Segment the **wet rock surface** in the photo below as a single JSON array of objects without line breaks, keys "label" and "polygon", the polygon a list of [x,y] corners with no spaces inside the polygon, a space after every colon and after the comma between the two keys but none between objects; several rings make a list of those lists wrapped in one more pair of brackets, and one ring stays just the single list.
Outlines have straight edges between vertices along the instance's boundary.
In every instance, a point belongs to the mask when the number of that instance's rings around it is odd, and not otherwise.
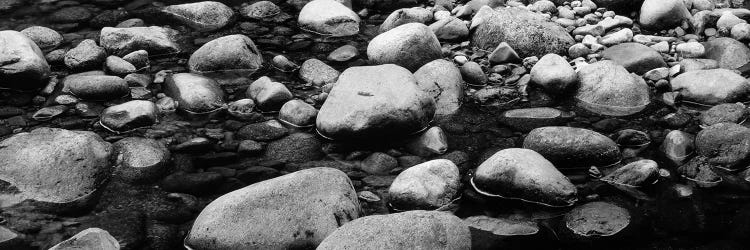
[{"label": "wet rock surface", "polygon": [[383,0],[201,1],[121,1],[0,0],[0,249],[330,249],[741,249],[747,245],[750,137],[747,126],[750,20],[747,1],[692,0],[464,1]]}]

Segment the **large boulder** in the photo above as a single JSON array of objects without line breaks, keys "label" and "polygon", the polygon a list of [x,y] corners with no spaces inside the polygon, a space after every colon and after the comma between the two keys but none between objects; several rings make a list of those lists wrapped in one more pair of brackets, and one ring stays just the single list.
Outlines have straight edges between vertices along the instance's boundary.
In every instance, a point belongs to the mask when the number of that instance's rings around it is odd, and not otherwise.
[{"label": "large boulder", "polygon": [[559,168],[581,168],[586,169],[592,166],[607,166],[619,162],[621,156],[619,147],[613,140],[608,137],[591,130],[580,128],[551,126],[538,128],[531,131],[524,140],[523,147],[538,152]]},{"label": "large boulder", "polygon": [[626,116],[635,114],[645,109],[650,103],[650,91],[649,87],[643,79],[637,75],[628,73],[626,69],[612,61],[604,60],[583,67],[579,69],[578,74],[579,86],[575,96],[577,106],[595,114],[610,116]]},{"label": "large boulder", "polygon": [[690,20],[692,17],[691,13],[685,5],[683,0],[645,0],[641,7],[639,19],[641,26],[649,30],[655,30],[655,31],[668,29],[680,26],[683,20]]},{"label": "large boulder", "polygon": [[389,203],[395,208],[404,210],[421,209],[436,209],[449,204],[458,196],[460,185],[460,176],[458,167],[451,161],[443,159],[438,159],[416,165],[409,168],[400,173],[394,180],[389,189]]},{"label": "large boulder", "polygon": [[442,57],[441,46],[437,38],[430,28],[421,23],[407,23],[392,29],[377,36],[370,41],[367,48],[367,56],[374,64],[395,64],[408,69],[413,72],[422,66],[432,61]]},{"label": "large boulder", "polygon": [[51,72],[50,68],[41,50],[35,43],[20,32],[9,30],[0,31],[0,66],[0,88],[7,88],[25,90],[37,89],[43,87],[48,83],[46,81]]},{"label": "large boulder", "polygon": [[315,0],[306,4],[299,13],[298,22],[300,29],[317,34],[336,37],[352,36],[359,33],[359,24],[360,20],[359,16],[346,6],[335,0]]},{"label": "large boulder", "polygon": [[725,37],[717,38],[704,43],[703,44],[705,48],[705,58],[712,59],[718,61],[721,68],[732,69],[736,69],[750,62],[750,48],[741,42],[731,38]]},{"label": "large boulder", "polygon": [[499,8],[494,10],[484,5],[479,11],[472,20],[473,35],[471,41],[476,46],[483,50],[492,51],[502,42],[507,42],[518,54],[521,58],[532,56],[541,56],[552,53],[566,56],[568,49],[576,42],[563,27],[545,18],[540,14],[517,8]]},{"label": "large boulder", "polygon": [[652,48],[642,44],[630,42],[631,43],[624,43],[613,46],[606,49],[601,53],[604,60],[611,60],[621,65],[631,72],[641,75],[653,69],[667,66],[660,53]]},{"label": "large boulder", "polygon": [[253,73],[262,66],[263,60],[261,53],[251,39],[244,35],[237,34],[217,38],[203,45],[191,55],[188,62],[188,66],[191,72],[200,73],[205,73],[219,71],[239,71],[245,73]]},{"label": "large boulder", "polygon": [[121,28],[105,27],[101,29],[99,44],[106,49],[109,54],[122,57],[134,51],[143,50],[147,51],[150,56],[154,56],[177,53],[181,50],[177,42],[177,31],[172,29],[155,26],[150,27],[137,27]]},{"label": "large boulder", "polygon": [[346,224],[335,231],[319,245],[318,250],[358,249],[365,250],[390,249],[471,249],[472,242],[469,226],[459,218],[449,213],[436,211],[409,211],[407,212],[384,215],[374,215],[361,218]]},{"label": "large boulder", "polygon": [[672,91],[679,91],[683,99],[688,101],[711,105],[722,103],[727,103],[739,101],[746,101],[750,95],[750,85],[744,77],[731,70],[725,69],[712,69],[708,70],[696,70],[683,73],[671,80]]},{"label": "large boulder", "polygon": [[347,175],[339,170],[328,168],[311,168],[257,183],[221,196],[206,206],[194,221],[192,228],[185,241],[186,245],[194,249],[271,249],[314,248],[338,228],[359,217],[361,208],[357,199],[357,195]]},{"label": "large boulder", "polygon": [[4,190],[18,190],[8,195],[21,200],[28,199],[39,203],[45,209],[50,209],[56,212],[72,211],[90,206],[90,202],[109,178],[112,171],[112,165],[111,156],[113,151],[112,146],[95,133],[86,131],[73,131],[55,128],[40,128],[27,132],[20,133],[0,142],[0,180],[9,184],[11,188]]},{"label": "large boulder", "polygon": [[560,172],[553,164],[540,154],[530,149],[508,148],[497,152],[478,167],[471,182],[475,190],[485,195],[522,200],[528,202],[555,207],[572,206],[577,200],[577,190],[567,177]]},{"label": "large boulder", "polygon": [[435,100],[436,109],[435,114],[436,117],[447,117],[457,112],[461,105],[464,95],[464,89],[462,77],[459,69],[451,62],[442,59],[438,59],[421,66],[414,74],[418,86]]},{"label": "large boulder", "polygon": [[435,101],[419,88],[413,75],[406,69],[396,65],[388,64],[386,65],[355,67],[349,68],[342,73],[319,112],[316,121],[317,129],[320,134],[328,138],[349,140],[364,139],[394,139],[420,131],[428,126],[435,113]]},{"label": "large boulder", "polygon": [[213,31],[224,27],[232,21],[234,14],[233,9],[220,2],[210,1],[199,2],[165,6],[161,11],[162,15],[166,15],[170,18],[180,22],[198,31]]},{"label": "large boulder", "polygon": [[179,73],[168,76],[165,81],[164,88],[164,93],[175,100],[178,104],[178,109],[191,113],[201,114],[212,113],[224,108],[226,105],[224,97],[224,91],[221,89],[216,81],[210,78],[195,74],[189,73]]}]

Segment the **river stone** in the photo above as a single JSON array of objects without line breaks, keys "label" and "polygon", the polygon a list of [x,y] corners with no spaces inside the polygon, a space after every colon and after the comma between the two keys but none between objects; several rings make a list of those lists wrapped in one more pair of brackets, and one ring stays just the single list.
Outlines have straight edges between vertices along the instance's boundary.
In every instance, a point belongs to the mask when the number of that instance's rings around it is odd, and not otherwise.
[{"label": "river stone", "polygon": [[67,250],[86,249],[109,250],[117,250],[121,249],[118,240],[112,236],[109,232],[99,228],[88,228],[78,233],[69,239],[63,241],[50,248],[49,250]]},{"label": "river stone", "polygon": [[433,17],[432,11],[419,7],[414,7],[410,8],[403,8],[392,12],[383,22],[380,26],[379,31],[381,33],[388,31],[394,28],[407,23],[421,23],[425,24],[431,21]]},{"label": "river stone", "polygon": [[51,73],[50,68],[42,52],[34,42],[20,32],[9,30],[0,31],[0,66],[0,88],[7,88],[23,90],[31,90],[41,88],[47,85],[47,79]]},{"label": "river stone", "polygon": [[343,45],[330,53],[327,58],[329,61],[342,62],[348,61],[358,56],[359,54],[358,48],[352,45]]},{"label": "river stone", "polygon": [[367,57],[375,64],[395,64],[408,69],[413,72],[422,66],[432,61],[442,57],[441,47],[437,38],[430,28],[421,23],[408,23],[392,29],[373,38],[368,45],[367,50]]},{"label": "river stone", "polygon": [[602,237],[613,236],[621,232],[631,224],[631,216],[629,210],[609,202],[597,201],[579,206],[567,213],[564,217],[566,228],[572,232],[577,237],[583,238],[596,237]]},{"label": "river stone", "polygon": [[191,55],[188,61],[188,66],[191,72],[198,73],[204,73],[220,71],[238,71],[244,73],[250,74],[261,68],[263,61],[261,53],[251,39],[244,35],[237,34],[222,37],[212,40],[202,46]]},{"label": "river stone", "polygon": [[351,249],[371,250],[382,249],[470,249],[472,240],[469,227],[459,218],[449,213],[436,211],[423,211],[419,210],[385,215],[372,215],[358,219],[346,224],[335,231],[318,246],[318,250]]},{"label": "river stone", "polygon": [[691,71],[700,70],[715,69],[719,68],[719,64],[716,60],[708,59],[699,59],[687,58],[689,59],[684,59],[679,62],[680,68],[680,73],[683,73]]},{"label": "river stone", "polygon": [[361,209],[353,186],[347,175],[339,170],[329,168],[312,168],[299,171],[257,183],[221,196],[205,207],[195,220],[184,243],[193,249],[265,249],[314,248],[338,228],[359,217]]},{"label": "river stone", "polygon": [[435,101],[435,117],[442,118],[455,114],[459,109],[464,98],[464,87],[460,71],[453,63],[443,59],[437,59],[426,64],[418,69],[414,74],[418,87],[431,96]]},{"label": "river stone", "polygon": [[603,60],[580,68],[578,72],[579,87],[575,97],[577,102],[577,106],[586,110],[600,115],[611,116],[626,116],[635,114],[645,109],[650,104],[650,91],[649,87],[643,79],[637,75],[628,73],[626,69],[612,61],[607,60]]},{"label": "river stone", "polygon": [[170,153],[166,146],[162,143],[153,139],[138,137],[129,137],[118,141],[113,144],[116,157],[116,163],[114,172],[116,176],[130,183],[147,183],[155,181],[164,176],[169,170],[167,165],[170,161]]},{"label": "river stone", "polygon": [[536,222],[527,220],[516,220],[501,218],[495,218],[482,215],[477,216],[472,216],[465,219],[464,220],[470,227],[490,232],[496,235],[501,236],[533,235],[539,232],[539,227]]},{"label": "river stone", "polygon": [[514,148],[507,148],[499,151],[483,162],[477,169],[471,182],[475,190],[485,195],[496,196],[512,199],[516,199],[552,207],[564,207],[573,205],[577,200],[577,190],[567,177],[557,170],[553,164],[540,154],[530,149]]},{"label": "river stone", "polygon": [[64,60],[65,65],[70,69],[74,71],[96,70],[101,68],[107,56],[105,49],[97,45],[95,41],[91,39],[87,39],[80,42],[77,46],[66,53]]},{"label": "river stone", "polygon": [[530,74],[532,82],[540,86],[549,93],[554,94],[563,94],[577,83],[577,76],[575,71],[564,58],[556,54],[547,54],[540,59],[531,69]]},{"label": "river stone", "polygon": [[720,104],[710,108],[710,109],[701,113],[700,117],[701,125],[705,126],[709,126],[720,123],[725,122],[736,123],[741,124],[744,119],[746,119],[748,112],[744,103],[737,103],[728,103]]},{"label": "river stone", "polygon": [[591,166],[605,166],[617,163],[620,159],[620,150],[615,142],[608,137],[591,130],[581,128],[567,127],[558,127],[553,126],[537,128],[531,131],[524,140],[523,147],[538,152],[559,168],[588,168]]},{"label": "river stone", "polygon": [[407,69],[391,64],[386,65],[354,67],[349,68],[342,73],[319,112],[316,122],[318,132],[327,138],[352,140],[361,139],[392,139],[415,133],[425,128],[432,119],[435,112],[435,105],[434,100],[419,88],[413,75]]},{"label": "river stone", "polygon": [[56,31],[52,29],[46,27],[40,26],[32,26],[27,28],[20,31],[20,32],[36,43],[37,46],[43,51],[50,51],[58,47],[63,41],[63,37]]},{"label": "river stone", "polygon": [[750,85],[745,78],[731,70],[725,69],[712,69],[708,70],[696,70],[683,73],[672,79],[671,83],[672,91],[678,91],[684,100],[710,105],[722,103],[727,103],[748,100],[748,95],[750,95]]},{"label": "river stone", "polygon": [[50,205],[55,212],[63,212],[68,209],[81,209],[88,206],[88,202],[92,200],[99,189],[108,179],[111,173],[111,162],[112,146],[95,133],[86,131],[73,131],[55,128],[40,128],[27,132],[22,132],[0,142],[0,179],[17,189],[19,193],[10,195],[39,202],[45,205]]},{"label": "river stone", "polygon": [[660,53],[648,46],[638,43],[631,42],[629,43],[622,43],[608,48],[603,51],[602,54],[603,59],[612,61],[625,67],[629,71],[641,75],[653,69],[667,66]]},{"label": "river stone", "polygon": [[404,146],[407,151],[412,154],[423,157],[430,157],[436,155],[441,155],[446,153],[448,149],[448,143],[447,137],[443,131],[440,127],[435,126],[430,128],[426,130],[418,136],[407,140]]},{"label": "river stone", "polygon": [[278,111],[285,103],[293,98],[291,91],[283,84],[272,80],[272,79],[266,76],[263,76],[250,84],[246,91],[246,96],[252,99],[260,110],[265,111]]},{"label": "river stone", "polygon": [[138,128],[150,126],[156,123],[158,118],[158,113],[156,105],[153,102],[145,100],[133,100],[117,105],[111,106],[103,110],[100,121],[102,126],[112,131],[119,132],[124,132],[136,129]]},{"label": "river stone", "polygon": [[736,69],[750,62],[750,48],[741,42],[731,38],[725,37],[721,37],[703,43],[705,50],[705,58],[718,61],[721,68],[730,69]]},{"label": "river stone", "polygon": [[694,150],[694,142],[695,136],[682,131],[677,130],[673,130],[668,133],[665,137],[663,142],[659,149],[662,154],[668,159],[676,166],[681,166],[693,154]]},{"label": "river stone", "polygon": [[189,73],[170,74],[166,79],[164,85],[164,93],[175,100],[178,104],[178,108],[183,111],[200,114],[207,113],[213,113],[225,107],[224,93],[216,81],[210,78],[195,74]]},{"label": "river stone", "polygon": [[287,102],[280,108],[279,113],[278,119],[283,122],[287,124],[291,125],[295,127],[309,127],[315,125],[315,119],[317,116],[318,110],[313,106],[301,100],[295,99]]},{"label": "river stone", "polygon": [[359,24],[360,20],[359,16],[346,6],[335,0],[315,0],[306,4],[299,13],[297,22],[301,30],[321,35],[336,37],[342,37],[355,35],[359,33]]},{"label": "river stone", "polygon": [[562,111],[554,108],[544,107],[537,108],[530,108],[514,109],[503,112],[499,118],[499,122],[516,130],[520,131],[527,132],[540,127],[560,125],[564,123],[572,117],[572,116],[566,114]]},{"label": "river stone", "polygon": [[97,75],[88,75],[90,74],[85,72],[80,74],[69,75],[63,79],[64,89],[79,98],[90,100],[109,100],[121,98],[128,95],[130,92],[127,81],[117,76]]},{"label": "river stone", "polygon": [[325,156],[321,149],[322,147],[322,142],[317,136],[307,133],[293,133],[293,134],[269,143],[263,156],[265,160],[290,163],[303,163],[318,160]]},{"label": "river stone", "polygon": [[656,31],[668,29],[680,26],[683,20],[690,20],[692,17],[688,9],[685,5],[683,0],[645,0],[641,8],[639,19],[641,26],[647,29]]},{"label": "river stone", "polygon": [[177,31],[172,29],[154,26],[148,27],[141,27],[119,28],[105,27],[101,29],[99,44],[106,49],[110,55],[123,56],[135,51],[142,50],[147,51],[149,55],[154,56],[169,54],[174,54],[180,51],[180,48],[176,41]]},{"label": "river stone", "polygon": [[599,180],[615,185],[620,185],[628,187],[640,187],[644,185],[653,184],[657,179],[659,175],[658,170],[658,164],[652,160],[638,160],[630,163],[617,169]]},{"label": "river stone", "polygon": [[389,188],[389,203],[395,208],[402,210],[425,209],[435,209],[450,204],[453,199],[457,197],[460,184],[460,177],[458,168],[453,162],[443,159],[439,159],[422,163],[411,167],[405,170],[398,175]]},{"label": "river stone", "polygon": [[204,1],[202,2],[198,2],[167,6],[162,9],[162,13],[198,31],[214,31],[222,28],[231,22],[235,12],[228,6],[222,3],[213,1]]},{"label": "river stone", "polygon": [[299,70],[299,75],[301,79],[308,83],[312,83],[319,86],[335,82],[340,74],[340,72],[336,70],[332,67],[317,59],[312,58],[303,62]]},{"label": "river stone", "polygon": [[720,123],[708,127],[699,132],[696,136],[695,140],[695,144],[698,154],[707,158],[708,163],[714,164],[729,169],[737,169],[746,167],[750,156],[750,129],[734,123]]},{"label": "river stone", "polygon": [[127,75],[133,73],[137,70],[135,66],[129,62],[119,57],[115,56],[110,56],[106,58],[105,65],[107,71],[114,75]]},{"label": "river stone", "polygon": [[554,54],[565,55],[570,47],[575,44],[575,40],[570,35],[563,27],[546,19],[540,14],[517,8],[499,8],[494,10],[489,7],[483,6],[472,20],[471,25],[473,31],[473,35],[471,39],[472,44],[484,50],[491,51],[502,42],[506,42],[518,53],[521,58],[533,56],[541,56],[552,53]]},{"label": "river stone", "polygon": [[260,20],[272,17],[277,15],[281,13],[280,7],[270,1],[259,1],[252,4],[243,7],[240,11],[243,16],[248,18]]}]

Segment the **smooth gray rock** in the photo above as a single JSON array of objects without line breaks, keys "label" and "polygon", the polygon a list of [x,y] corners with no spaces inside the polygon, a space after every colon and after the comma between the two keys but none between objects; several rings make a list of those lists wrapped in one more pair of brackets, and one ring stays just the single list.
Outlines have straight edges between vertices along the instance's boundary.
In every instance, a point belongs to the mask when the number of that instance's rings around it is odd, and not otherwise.
[{"label": "smooth gray rock", "polygon": [[257,183],[221,196],[206,206],[196,219],[185,241],[186,245],[194,249],[243,249],[254,248],[285,249],[304,246],[314,248],[338,228],[359,217],[361,210],[356,193],[349,178],[339,170],[328,168],[311,168]]},{"label": "smooth gray rock", "polygon": [[630,42],[632,43],[622,43],[608,48],[603,51],[602,54],[603,59],[607,60],[611,60],[621,65],[631,72],[641,75],[653,69],[667,66],[660,53],[652,48],[642,44]]},{"label": "smooth gray rock", "polygon": [[170,153],[166,146],[162,143],[153,139],[138,137],[129,137],[118,141],[113,144],[116,157],[116,162],[114,174],[123,180],[133,183],[147,183],[159,180],[169,171]]},{"label": "smooth gray rock", "polygon": [[568,32],[561,26],[542,17],[540,14],[516,8],[499,8],[495,10],[488,7],[482,7],[477,14],[473,17],[471,27],[473,31],[471,41],[475,45],[484,50],[491,51],[502,42],[506,42],[522,57],[537,56],[541,56],[552,53],[561,55],[565,55],[567,51],[575,42]]},{"label": "smooth gray rock", "polygon": [[318,250],[359,249],[365,250],[386,249],[469,249],[472,244],[471,234],[468,226],[459,218],[454,215],[445,212],[431,211],[409,211],[407,212],[384,215],[372,215],[358,219],[346,224],[335,231],[318,246]]},{"label": "smooth gray rock", "polygon": [[613,140],[606,136],[591,130],[580,128],[553,126],[548,127],[543,127],[532,130],[525,138],[523,143],[523,147],[538,152],[554,164],[557,168],[580,168],[587,169],[591,166],[607,166],[619,162],[621,156],[619,147]]},{"label": "smooth gray rock", "polygon": [[46,27],[40,26],[32,26],[19,31],[23,34],[36,43],[39,48],[43,51],[50,51],[58,47],[63,41],[63,37],[56,31],[52,29]]},{"label": "smooth gray rock", "polygon": [[726,69],[713,69],[709,70],[696,70],[683,73],[672,79],[671,83],[672,91],[678,91],[685,100],[710,105],[722,103],[728,103],[740,101],[746,101],[750,95],[750,85],[746,79],[733,71]]},{"label": "smooth gray rock", "polygon": [[375,66],[352,67],[342,73],[319,112],[316,122],[318,132],[324,136],[335,139],[380,139],[395,138],[414,133],[424,129],[433,118],[435,111],[435,105],[434,100],[419,88],[413,75],[405,68],[390,64]]},{"label": "smooth gray rock", "polygon": [[367,48],[367,57],[375,64],[395,64],[408,69],[413,72],[429,62],[438,59],[442,57],[441,47],[437,38],[430,28],[423,24],[419,23],[408,23],[392,29],[377,36],[370,41]]},{"label": "smooth gray rock", "polygon": [[579,86],[575,96],[577,102],[577,106],[595,114],[610,116],[626,116],[635,114],[645,109],[650,103],[650,91],[649,87],[643,79],[637,75],[628,73],[626,69],[612,61],[604,60],[583,67],[579,69],[578,74]]},{"label": "smooth gray rock", "polygon": [[111,100],[121,98],[128,95],[130,91],[128,84],[124,79],[116,76],[99,75],[95,73],[91,75],[91,71],[78,74],[70,75],[63,79],[64,90],[82,99],[93,100]]},{"label": "smooth gray rock", "polygon": [[158,118],[158,113],[156,105],[153,102],[144,100],[133,100],[131,101],[109,107],[103,110],[100,121],[103,126],[111,131],[118,132],[124,132],[133,130],[138,128],[150,126],[156,123]]},{"label": "smooth gray rock", "polygon": [[[17,134],[0,142],[0,178],[19,191],[9,195],[20,200],[29,199],[40,203],[44,209],[51,209],[55,213],[87,208],[95,197],[97,192],[108,179],[112,171],[111,163],[112,146],[95,133],[86,131],[73,131],[55,128],[40,128]],[[8,203],[12,205],[13,199],[7,199]]]},{"label": "smooth gray rock", "polygon": [[34,42],[23,34],[19,32],[10,30],[0,31],[0,66],[0,87],[13,89],[28,90],[37,89],[46,86],[48,77],[51,73],[50,68],[42,52]]},{"label": "smooth gray rock", "polygon": [[180,48],[176,41],[178,32],[172,29],[154,26],[142,27],[120,28],[105,27],[101,29],[99,44],[106,49],[109,55],[124,56],[134,51],[143,50],[147,51],[149,55],[154,56],[169,54],[174,54],[180,51]]},{"label": "smooth gray rock", "polygon": [[564,207],[573,205],[577,200],[577,190],[567,177],[560,172],[553,164],[540,154],[531,149],[510,148],[499,151],[479,165],[471,182],[475,190],[485,195],[521,200],[542,205],[556,207]]},{"label": "smooth gray rock", "polygon": [[191,55],[188,61],[188,67],[192,73],[203,73],[229,71],[235,71],[250,74],[262,67],[263,59],[261,53],[251,39],[244,35],[236,34],[217,38],[203,45]]},{"label": "smooth gray rock", "polygon": [[304,5],[299,14],[297,22],[300,28],[305,31],[321,35],[337,37],[342,37],[355,35],[359,33],[359,24],[360,20],[359,16],[350,9],[339,2],[334,0],[315,0]]},{"label": "smooth gray rock", "polygon": [[442,118],[455,114],[461,106],[464,96],[464,89],[463,82],[460,71],[453,63],[443,59],[437,59],[426,64],[418,69],[414,74],[418,86],[435,100],[435,117]]},{"label": "smooth gray rock", "polygon": [[168,15],[182,23],[198,31],[206,32],[221,29],[232,21],[234,16],[234,12],[232,8],[222,3],[213,1],[204,1],[198,2],[166,6],[161,11],[163,14]]},{"label": "smooth gray rock", "polygon": [[201,114],[212,113],[217,111],[225,107],[224,91],[220,88],[215,80],[200,75],[189,73],[179,73],[170,75],[166,79],[164,86],[164,93],[175,100],[178,104],[178,109],[191,113]]},{"label": "smooth gray rock", "polygon": [[391,185],[388,191],[389,203],[394,207],[402,210],[425,209],[434,209],[442,207],[451,203],[459,194],[459,189],[461,184],[459,171],[457,166],[453,162],[443,159],[439,159],[422,163],[411,167],[405,170],[398,175]]}]

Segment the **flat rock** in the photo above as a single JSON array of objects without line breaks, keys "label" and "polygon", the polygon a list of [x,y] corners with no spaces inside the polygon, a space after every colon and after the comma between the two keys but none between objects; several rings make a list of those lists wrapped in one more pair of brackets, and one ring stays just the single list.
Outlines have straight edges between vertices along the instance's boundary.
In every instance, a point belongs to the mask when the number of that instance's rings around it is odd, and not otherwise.
[{"label": "flat rock", "polygon": [[190,3],[166,6],[161,11],[164,15],[169,15],[176,20],[198,31],[214,31],[222,28],[232,21],[234,14],[233,9],[220,2],[210,1],[205,1],[201,2]]},{"label": "flat rock", "polygon": [[611,60],[621,65],[631,72],[641,75],[653,69],[667,66],[659,52],[643,44],[630,42],[632,43],[624,43],[613,46],[606,49],[602,52],[602,59]]},{"label": "flat rock", "polygon": [[604,60],[583,67],[579,69],[578,74],[579,86],[575,96],[577,102],[577,106],[595,114],[610,116],[626,116],[635,114],[645,109],[650,103],[650,91],[649,87],[641,77],[634,74],[630,74],[625,68],[612,61]]}]

